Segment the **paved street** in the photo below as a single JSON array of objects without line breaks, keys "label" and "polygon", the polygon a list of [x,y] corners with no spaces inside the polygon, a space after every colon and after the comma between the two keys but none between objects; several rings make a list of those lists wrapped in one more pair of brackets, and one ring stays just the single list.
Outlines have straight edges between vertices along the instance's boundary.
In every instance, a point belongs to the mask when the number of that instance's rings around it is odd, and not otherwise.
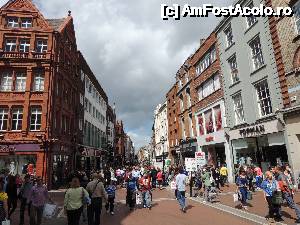
[{"label": "paved street", "polygon": [[[194,201],[188,200],[187,214],[183,214],[179,209],[178,204],[171,191],[166,190],[160,191],[156,189],[153,193],[153,207],[151,211],[150,210],[139,207],[131,213],[126,205],[125,207],[125,189],[120,189],[117,193],[116,207],[114,216],[108,215],[104,210],[102,214],[102,224],[117,225],[202,225],[213,224],[224,225],[233,224],[237,225],[242,224],[256,224],[254,223],[243,219],[207,206],[206,206]],[[60,212],[57,217],[53,219],[44,221],[44,225],[62,225],[67,224],[65,216]],[[62,205],[62,201],[63,193],[53,193],[52,195],[57,196],[53,198],[59,205]],[[18,219],[14,218],[12,225],[18,225]],[[18,210],[15,214],[16,218]],[[86,223],[81,222],[82,225]]]}]

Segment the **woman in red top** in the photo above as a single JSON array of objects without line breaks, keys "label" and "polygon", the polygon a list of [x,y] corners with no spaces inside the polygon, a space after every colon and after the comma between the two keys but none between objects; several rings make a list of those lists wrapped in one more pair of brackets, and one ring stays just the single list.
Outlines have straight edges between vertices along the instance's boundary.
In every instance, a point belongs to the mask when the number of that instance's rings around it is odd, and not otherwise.
[{"label": "woman in red top", "polygon": [[159,169],[161,168],[158,168],[157,179],[159,189],[162,190],[163,178],[163,174],[161,170]]}]

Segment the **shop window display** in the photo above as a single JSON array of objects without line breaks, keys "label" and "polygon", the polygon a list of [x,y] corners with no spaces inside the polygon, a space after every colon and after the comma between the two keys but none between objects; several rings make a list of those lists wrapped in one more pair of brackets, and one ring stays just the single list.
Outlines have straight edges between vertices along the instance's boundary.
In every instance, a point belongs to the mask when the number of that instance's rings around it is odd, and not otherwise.
[{"label": "shop window display", "polygon": [[10,174],[12,175],[21,174],[26,174],[35,175],[36,171],[35,169],[36,161],[36,156],[32,155],[11,155],[9,156],[1,156],[0,163],[0,171],[6,171]]}]

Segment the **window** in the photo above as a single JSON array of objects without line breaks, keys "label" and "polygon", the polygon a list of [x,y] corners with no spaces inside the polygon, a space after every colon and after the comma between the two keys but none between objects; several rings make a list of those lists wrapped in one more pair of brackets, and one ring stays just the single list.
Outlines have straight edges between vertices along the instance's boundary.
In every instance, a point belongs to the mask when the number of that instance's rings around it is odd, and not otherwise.
[{"label": "window", "polygon": [[12,52],[16,51],[16,39],[7,39],[5,43],[5,51],[8,52]]},{"label": "window", "polygon": [[26,87],[26,74],[18,72],[16,74],[16,81],[15,90],[18,91],[25,91]]},{"label": "window", "polygon": [[298,1],[294,6],[293,8],[295,21],[296,30],[297,34],[300,34],[300,2]]},{"label": "window", "polygon": [[33,91],[44,91],[44,76],[41,72],[37,72],[39,73],[35,74],[34,79],[33,87]]},{"label": "window", "polygon": [[220,105],[217,106],[213,108],[214,114],[214,121],[216,129],[216,131],[218,131],[222,129],[222,114]]},{"label": "window", "polygon": [[17,108],[19,109],[13,109],[12,112],[12,130],[14,131],[18,131],[22,130],[23,113],[23,109],[21,108]]},{"label": "window", "polygon": [[228,62],[231,74],[231,79],[233,84],[239,81],[238,72],[237,66],[236,55],[232,56],[229,60],[228,58]]},{"label": "window", "polygon": [[46,53],[47,51],[47,40],[43,39],[41,39],[37,40],[36,52],[37,51],[39,53]]},{"label": "window", "polygon": [[204,123],[203,118],[202,114],[201,114],[197,116],[198,118],[198,122],[199,132],[199,136],[205,135],[204,134],[204,126],[203,121]]},{"label": "window", "polygon": [[88,111],[88,100],[89,99],[85,98],[85,110]]},{"label": "window", "polygon": [[225,37],[226,35],[226,46],[229,47],[233,44],[233,35],[231,25],[230,23],[228,27],[224,29]]},{"label": "window", "polygon": [[20,26],[19,25],[18,18],[16,17],[9,17],[7,20],[7,26],[12,28],[16,28]]},{"label": "window", "polygon": [[260,113],[261,116],[265,116],[271,114],[272,112],[272,108],[270,94],[267,81],[265,80],[255,85],[255,87],[257,94],[258,102]]},{"label": "window", "polygon": [[32,107],[31,109],[30,126],[30,130],[33,131],[39,131],[41,128],[41,122],[42,112],[41,107]]},{"label": "window", "polygon": [[212,111],[211,109],[205,112],[204,113],[205,122],[206,134],[209,134],[214,132],[214,127],[213,118]]},{"label": "window", "polygon": [[30,41],[27,39],[24,39],[20,40],[20,52],[26,53],[24,52],[29,52],[30,46]]},{"label": "window", "polygon": [[181,112],[184,111],[184,106],[183,97],[181,94],[179,98],[180,98],[180,108]]},{"label": "window", "polygon": [[199,75],[213,63],[216,59],[216,50],[214,45],[202,58],[199,62],[197,66],[196,67],[196,74]]},{"label": "window", "polygon": [[245,122],[243,106],[241,93],[239,93],[234,96],[233,95],[233,100],[235,116],[236,124],[240,124],[244,122]]},{"label": "window", "polygon": [[83,105],[84,105],[84,98],[82,94],[80,92],[80,104]]},{"label": "window", "polygon": [[2,72],[1,79],[1,85],[0,90],[3,91],[11,91],[12,89],[12,73],[10,72],[4,72],[3,74]]},{"label": "window", "polygon": [[1,107],[0,110],[0,131],[5,131],[7,130],[8,120],[8,108],[5,108]]},{"label": "window", "polygon": [[[257,20],[255,16],[253,15],[246,17],[247,28],[250,28]],[[246,6],[250,8],[251,8],[255,7],[254,6],[252,1],[249,5]]]},{"label": "window", "polygon": [[220,82],[220,78],[219,74],[216,74],[210,78],[203,83],[198,89],[198,93],[199,101],[215,92],[216,91],[221,88]]},{"label": "window", "polygon": [[31,28],[32,26],[32,19],[28,18],[23,18],[21,21],[21,27],[24,28]]},{"label": "window", "polygon": [[254,70],[259,69],[264,63],[262,52],[260,40],[259,36],[257,36],[252,40],[250,41],[249,45],[251,49],[252,58],[253,66]]}]

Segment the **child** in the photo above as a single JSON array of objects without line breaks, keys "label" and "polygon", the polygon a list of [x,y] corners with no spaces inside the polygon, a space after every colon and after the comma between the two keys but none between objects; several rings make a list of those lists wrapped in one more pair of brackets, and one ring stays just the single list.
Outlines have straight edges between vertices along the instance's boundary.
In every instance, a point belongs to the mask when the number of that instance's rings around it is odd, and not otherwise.
[{"label": "child", "polygon": [[109,213],[109,211],[111,215],[114,215],[114,206],[115,194],[116,190],[115,181],[113,180],[111,180],[109,185],[106,187],[106,191],[108,196],[108,198],[107,202],[105,206],[107,213]]}]

